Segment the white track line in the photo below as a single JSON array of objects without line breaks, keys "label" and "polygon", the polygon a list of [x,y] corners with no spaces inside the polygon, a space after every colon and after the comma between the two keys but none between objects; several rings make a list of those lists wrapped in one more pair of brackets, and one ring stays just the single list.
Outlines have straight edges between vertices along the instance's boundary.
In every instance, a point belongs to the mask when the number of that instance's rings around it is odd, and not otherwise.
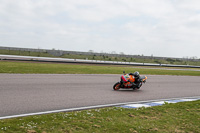
[{"label": "white track line", "polygon": [[90,109],[99,108],[108,107],[117,106],[129,104],[138,104],[151,102],[164,101],[171,100],[186,99],[190,99],[195,98],[200,99],[200,96],[194,96],[196,97],[191,97],[175,98],[166,99],[152,100],[144,101],[132,102],[122,103],[110,104],[102,105],[90,106],[86,107],[72,108],[66,109],[56,110],[41,112],[31,113],[16,115],[6,116],[0,117],[0,121],[2,119],[6,119],[20,117],[30,116],[35,115],[39,115],[52,113],[65,112],[76,111]]}]

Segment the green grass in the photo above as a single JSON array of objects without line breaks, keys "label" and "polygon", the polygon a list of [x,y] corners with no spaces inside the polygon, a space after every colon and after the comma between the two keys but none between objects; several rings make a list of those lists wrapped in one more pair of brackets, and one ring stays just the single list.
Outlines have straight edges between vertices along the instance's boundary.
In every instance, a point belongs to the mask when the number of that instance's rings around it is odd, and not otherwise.
[{"label": "green grass", "polygon": [[18,133],[34,132],[41,133],[64,133],[77,132],[81,133],[92,132],[100,133],[105,132],[114,133],[112,132],[127,133],[129,132],[134,133],[157,132],[162,133],[166,133],[170,132],[177,133],[200,133],[200,100],[197,101],[177,103],[175,104],[165,104],[162,106],[157,106],[146,108],[142,107],[137,109],[127,109],[118,107],[114,107],[98,109],[86,110],[82,111],[66,112],[43,115],[41,115],[24,117],[9,119],[0,120],[0,133],[11,133],[13,132]]},{"label": "green grass", "polygon": [[140,67],[114,66],[107,65],[101,66],[103,65],[97,65],[69,64],[62,64],[42,63],[34,63],[14,62],[0,61],[0,73],[23,73],[23,74],[27,73],[34,74],[32,73],[51,74],[123,74],[121,73],[125,70],[127,73],[130,72],[138,71],[142,74],[157,75],[183,75],[196,76],[200,76],[200,71],[194,71],[172,70],[151,69],[145,69],[144,67]]}]

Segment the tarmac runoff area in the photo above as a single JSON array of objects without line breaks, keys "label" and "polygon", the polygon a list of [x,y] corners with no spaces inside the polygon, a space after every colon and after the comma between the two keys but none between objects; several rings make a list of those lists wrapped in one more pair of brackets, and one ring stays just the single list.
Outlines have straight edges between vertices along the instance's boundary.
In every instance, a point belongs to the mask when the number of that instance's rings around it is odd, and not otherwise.
[{"label": "tarmac runoff area", "polygon": [[162,103],[162,99],[166,99],[179,98],[189,99],[187,97],[197,98],[200,96],[200,92],[199,88],[200,84],[200,76],[171,76],[147,75],[148,78],[146,83],[138,90],[126,89],[122,89],[115,92],[112,87],[115,83],[119,81],[121,75],[116,75],[106,74],[102,75],[98,74],[0,74],[0,119],[17,117],[22,116],[35,115],[40,114],[61,112],[77,110],[96,108],[114,106],[118,106],[130,104],[133,106],[133,104],[138,104],[145,103],[141,101],[155,102],[159,98]]}]

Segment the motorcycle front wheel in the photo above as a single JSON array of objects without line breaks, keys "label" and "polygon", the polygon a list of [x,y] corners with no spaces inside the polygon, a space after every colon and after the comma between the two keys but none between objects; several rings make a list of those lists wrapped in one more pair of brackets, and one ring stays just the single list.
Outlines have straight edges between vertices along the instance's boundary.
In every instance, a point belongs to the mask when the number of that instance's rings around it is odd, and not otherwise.
[{"label": "motorcycle front wheel", "polygon": [[113,89],[115,90],[119,90],[121,85],[121,84],[122,83],[118,82],[114,84]]},{"label": "motorcycle front wheel", "polygon": [[142,82],[138,85],[137,89],[140,89],[142,85]]}]

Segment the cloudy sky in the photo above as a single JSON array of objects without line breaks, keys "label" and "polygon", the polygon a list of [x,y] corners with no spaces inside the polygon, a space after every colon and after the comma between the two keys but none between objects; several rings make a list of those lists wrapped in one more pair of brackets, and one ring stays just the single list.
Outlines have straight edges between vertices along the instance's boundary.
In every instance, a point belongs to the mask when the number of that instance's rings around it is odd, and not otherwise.
[{"label": "cloudy sky", "polygon": [[96,52],[106,52],[110,53],[114,51],[118,53],[122,52],[126,54],[156,56],[179,57],[189,57],[196,56],[200,58],[200,0],[0,0],[0,46],[22,47],[31,48],[54,49],[80,51],[87,51],[92,50]]}]

